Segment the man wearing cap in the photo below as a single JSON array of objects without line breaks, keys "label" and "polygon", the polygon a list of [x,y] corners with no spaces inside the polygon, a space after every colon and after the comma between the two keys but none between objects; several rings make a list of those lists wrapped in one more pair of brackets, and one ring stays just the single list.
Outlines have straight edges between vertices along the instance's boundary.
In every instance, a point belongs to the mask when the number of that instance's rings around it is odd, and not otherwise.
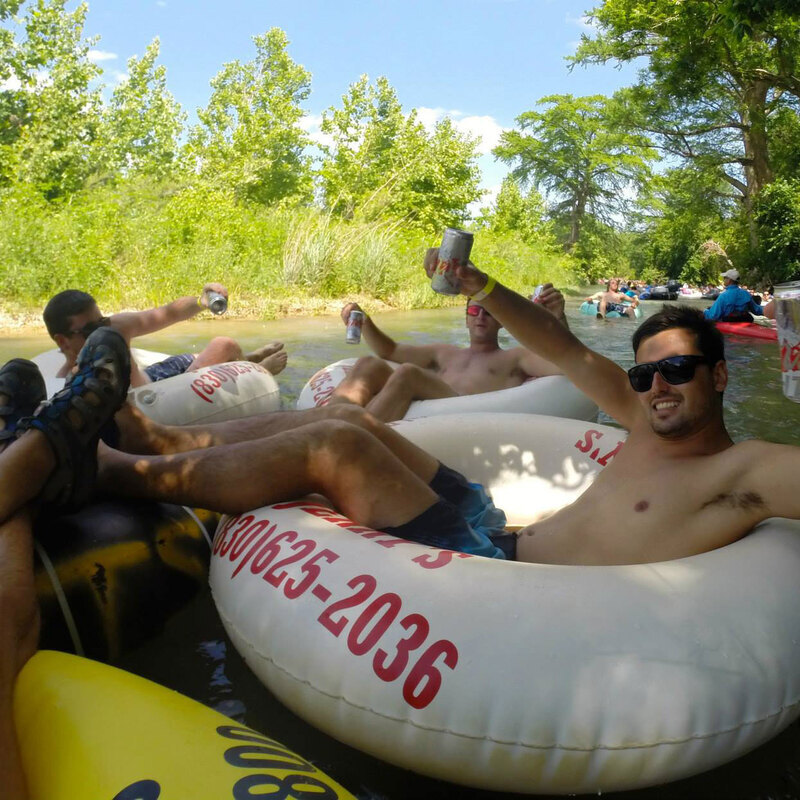
[{"label": "man wearing cap", "polygon": [[738,270],[729,268],[722,276],[725,287],[711,306],[704,311],[704,316],[708,319],[716,321],[739,322],[743,321],[752,322],[751,314],[759,315],[763,314],[762,306],[755,302],[749,292],[738,285],[740,278]]}]

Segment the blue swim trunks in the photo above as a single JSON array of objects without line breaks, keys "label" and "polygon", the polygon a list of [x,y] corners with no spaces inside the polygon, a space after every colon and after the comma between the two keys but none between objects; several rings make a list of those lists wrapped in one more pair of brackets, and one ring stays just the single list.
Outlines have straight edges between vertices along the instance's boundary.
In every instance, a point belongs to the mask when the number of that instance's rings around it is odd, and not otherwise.
[{"label": "blue swim trunks", "polygon": [[463,475],[441,464],[429,486],[441,497],[435,504],[411,521],[395,528],[383,528],[385,532],[398,537],[428,545],[493,558],[514,560],[516,552],[516,535],[505,532],[506,518],[504,512],[496,508],[481,484],[467,482]]},{"label": "blue swim trunks", "polygon": [[145,368],[144,373],[154,382],[162,380],[185,373],[194,361],[194,355],[190,353],[170,356]]}]

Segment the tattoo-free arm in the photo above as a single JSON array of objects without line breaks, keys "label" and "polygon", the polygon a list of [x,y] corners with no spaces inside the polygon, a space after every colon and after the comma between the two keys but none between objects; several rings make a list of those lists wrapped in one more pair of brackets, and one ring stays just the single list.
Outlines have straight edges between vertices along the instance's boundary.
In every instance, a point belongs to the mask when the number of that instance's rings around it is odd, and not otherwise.
[{"label": "tattoo-free arm", "polygon": [[[437,362],[437,345],[420,346],[398,343],[376,325],[370,316],[365,313],[365,317],[362,329],[362,336],[367,345],[378,357],[399,363],[412,363],[425,368],[433,368]],[[364,311],[357,303],[348,303],[343,307],[341,315],[346,326],[351,310]]]},{"label": "tattoo-free arm", "polygon": [[136,337],[156,332],[169,326],[192,318],[203,309],[208,307],[208,292],[214,291],[227,297],[228,293],[223,285],[216,283],[209,283],[204,286],[200,296],[188,296],[179,298],[166,305],[138,312],[125,312],[114,314],[111,318],[111,325],[117,330],[129,341]]}]

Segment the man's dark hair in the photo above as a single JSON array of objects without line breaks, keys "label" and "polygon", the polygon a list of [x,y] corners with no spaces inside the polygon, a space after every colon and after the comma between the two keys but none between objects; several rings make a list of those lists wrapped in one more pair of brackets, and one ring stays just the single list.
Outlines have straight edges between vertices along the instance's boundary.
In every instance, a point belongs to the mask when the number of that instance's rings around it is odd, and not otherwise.
[{"label": "man's dark hair", "polygon": [[725,359],[723,337],[712,321],[706,319],[701,311],[686,305],[679,305],[669,306],[665,304],[660,311],[647,319],[637,328],[632,337],[632,344],[635,356],[642,341],[664,331],[676,328],[686,329],[694,334],[698,348],[710,366],[714,366],[718,361]]},{"label": "man's dark hair", "polygon": [[69,330],[69,318],[87,311],[97,302],[92,296],[83,291],[70,289],[61,292],[51,298],[44,309],[43,316],[48,333],[52,337],[56,334],[66,334]]}]

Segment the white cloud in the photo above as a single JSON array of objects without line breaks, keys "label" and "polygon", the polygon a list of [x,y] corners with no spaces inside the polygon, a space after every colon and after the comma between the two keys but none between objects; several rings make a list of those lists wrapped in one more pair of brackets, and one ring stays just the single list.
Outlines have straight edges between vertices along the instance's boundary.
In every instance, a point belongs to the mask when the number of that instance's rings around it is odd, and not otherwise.
[{"label": "white cloud", "polygon": [[461,112],[454,110],[446,110],[440,107],[434,108],[423,107],[416,108],[417,118],[428,132],[433,131],[436,123],[448,116],[452,118],[461,116]]},{"label": "white cloud", "polygon": [[574,17],[570,15],[566,16],[565,21],[571,25],[576,25],[581,28],[584,33],[591,34],[597,32],[598,28],[595,22],[591,21],[587,15],[584,14],[579,17]]},{"label": "white cloud", "polygon": [[114,60],[118,58],[117,54],[105,51],[90,49],[87,54],[88,60],[94,63],[111,60]]},{"label": "white cloud", "polygon": [[310,131],[314,129],[318,129],[322,121],[322,115],[307,114],[300,119],[299,125],[303,130]]},{"label": "white cloud", "polygon": [[501,135],[505,129],[491,116],[466,115],[462,112],[457,110],[446,110],[442,108],[435,108],[421,107],[416,110],[418,119],[428,131],[432,131],[438,121],[448,117],[452,120],[455,128],[462,133],[481,138],[478,147],[479,154],[484,155],[488,153],[498,144]]},{"label": "white cloud", "polygon": [[158,7],[162,7],[162,8],[167,6],[167,3],[163,0],[157,0],[156,4]]},{"label": "white cloud", "polygon": [[129,80],[129,74],[125,72],[114,71],[113,73],[114,80],[118,83],[123,83]]},{"label": "white cloud", "polygon": [[493,117],[484,115],[485,116],[467,116],[454,121],[455,127],[463,133],[467,133],[472,136],[477,136],[481,139],[478,149],[479,153],[486,154],[490,152],[498,145],[501,135],[506,129],[499,125]]}]

